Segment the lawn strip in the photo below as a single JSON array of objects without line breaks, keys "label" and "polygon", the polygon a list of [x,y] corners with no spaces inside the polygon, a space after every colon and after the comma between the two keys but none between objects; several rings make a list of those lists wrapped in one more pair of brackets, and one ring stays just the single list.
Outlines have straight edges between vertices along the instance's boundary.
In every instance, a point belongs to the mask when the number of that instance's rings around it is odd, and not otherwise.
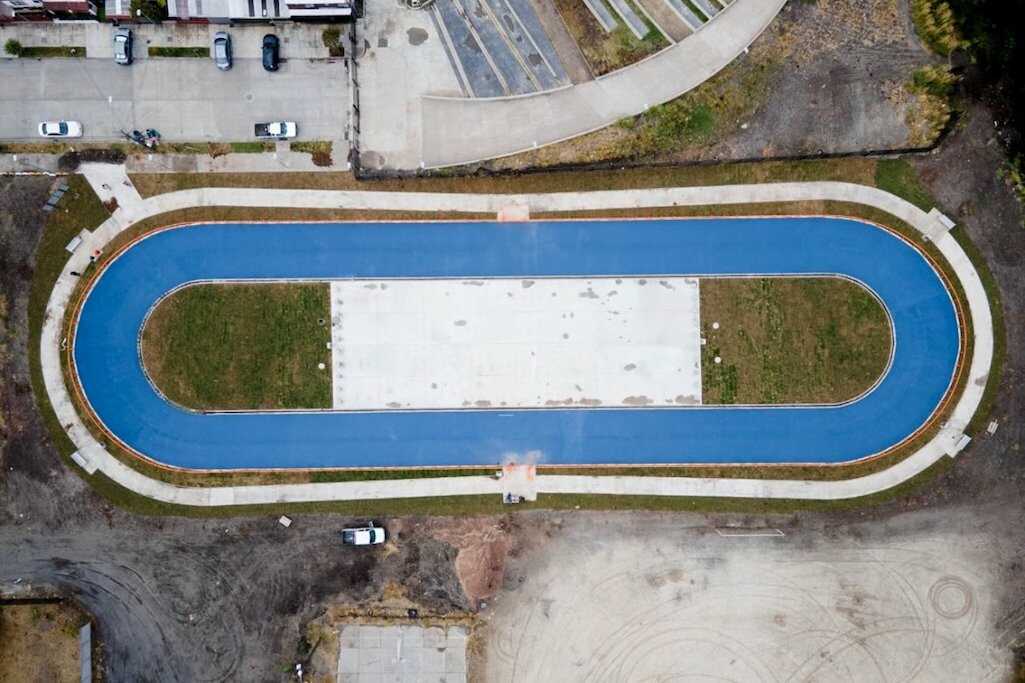
[{"label": "lawn strip", "polygon": [[183,47],[161,46],[150,46],[148,49],[148,56],[153,57],[182,58],[210,58],[210,52],[208,47]]},{"label": "lawn strip", "polygon": [[28,47],[23,47],[19,55],[20,58],[34,58],[38,59],[47,58],[86,58],[86,48],[83,46],[30,46]]}]

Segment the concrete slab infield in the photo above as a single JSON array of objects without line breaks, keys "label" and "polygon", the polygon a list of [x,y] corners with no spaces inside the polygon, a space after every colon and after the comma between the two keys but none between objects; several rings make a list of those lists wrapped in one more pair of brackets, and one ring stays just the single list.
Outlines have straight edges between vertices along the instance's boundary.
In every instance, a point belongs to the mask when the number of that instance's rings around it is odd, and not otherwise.
[{"label": "concrete slab infield", "polygon": [[699,287],[696,278],[658,277],[654,278],[540,278],[534,279],[352,280],[331,282],[335,410],[594,407],[601,406],[694,405],[701,400]]}]

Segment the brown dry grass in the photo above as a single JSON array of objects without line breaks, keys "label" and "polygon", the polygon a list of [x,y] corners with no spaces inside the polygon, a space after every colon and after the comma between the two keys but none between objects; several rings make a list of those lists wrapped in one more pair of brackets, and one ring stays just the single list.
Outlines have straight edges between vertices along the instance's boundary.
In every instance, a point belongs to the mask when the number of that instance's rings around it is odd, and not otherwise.
[{"label": "brown dry grass", "polygon": [[70,603],[45,603],[37,604],[0,606],[0,683],[21,683],[25,681],[75,682],[80,681],[78,631],[88,621],[88,617]]}]

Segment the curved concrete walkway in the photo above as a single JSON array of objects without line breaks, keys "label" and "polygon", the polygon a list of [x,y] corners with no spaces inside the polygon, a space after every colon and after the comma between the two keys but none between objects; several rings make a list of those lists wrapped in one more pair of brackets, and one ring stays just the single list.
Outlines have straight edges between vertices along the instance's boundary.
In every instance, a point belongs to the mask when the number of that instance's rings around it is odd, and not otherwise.
[{"label": "curved concrete walkway", "polygon": [[464,164],[514,154],[588,133],[673,99],[693,89],[725,67],[743,52],[768,26],[787,0],[735,0],[692,35],[644,60],[589,82],[531,95],[479,99],[425,96],[421,100],[421,130],[422,164],[429,168]]},{"label": "curved concrete walkway", "polygon": [[[40,349],[45,385],[56,415],[79,450],[74,457],[89,473],[98,471],[135,492],[165,502],[196,506],[213,506],[502,493],[503,481],[477,476],[312,484],[211,487],[179,487],[148,478],[118,461],[91,436],[71,402],[60,368],[60,324],[77,280],[70,272],[83,270],[93,249],[100,249],[134,220],[176,209],[199,206],[342,208],[466,212],[498,212],[512,205],[526,206],[535,212],[813,200],[844,201],[878,208],[903,220],[929,237],[952,266],[965,292],[974,332],[974,344],[967,385],[940,433],[925,446],[891,468],[856,479],[832,481],[713,479],[679,477],[543,475],[524,483],[530,493],[587,493],[808,499],[841,499],[868,495],[896,486],[963,448],[967,440],[963,432],[982,399],[993,355],[992,317],[983,285],[968,257],[937,216],[881,190],[848,183],[810,182],[524,195],[488,195],[220,188],[188,190],[153,197],[120,207],[112,218],[90,233],[65,265],[48,302]],[[92,180],[97,174],[88,164],[82,171]]]}]

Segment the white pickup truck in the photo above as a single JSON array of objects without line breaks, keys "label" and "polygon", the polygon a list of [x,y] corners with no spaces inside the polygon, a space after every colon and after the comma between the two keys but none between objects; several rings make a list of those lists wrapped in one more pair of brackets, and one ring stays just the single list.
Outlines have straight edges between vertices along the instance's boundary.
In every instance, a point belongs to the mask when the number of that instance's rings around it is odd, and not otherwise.
[{"label": "white pickup truck", "polygon": [[256,123],[254,132],[256,137],[260,139],[274,139],[283,140],[295,137],[297,133],[297,123],[290,121],[281,121],[279,122]]}]

